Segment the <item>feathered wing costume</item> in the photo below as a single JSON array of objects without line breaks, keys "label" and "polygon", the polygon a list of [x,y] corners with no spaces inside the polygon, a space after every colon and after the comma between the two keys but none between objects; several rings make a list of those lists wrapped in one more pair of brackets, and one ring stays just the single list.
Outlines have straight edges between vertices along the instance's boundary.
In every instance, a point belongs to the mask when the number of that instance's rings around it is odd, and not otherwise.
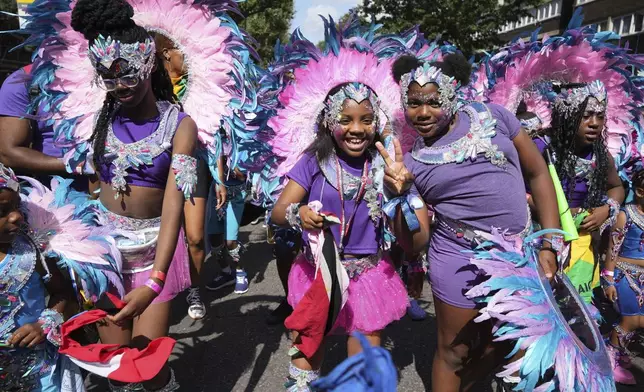
[{"label": "feathered wing costume", "polygon": [[644,57],[631,54],[629,50],[608,42],[620,38],[613,32],[596,32],[590,27],[581,28],[582,16],[579,8],[572,19],[567,30],[560,36],[551,37],[546,34],[539,40],[537,29],[526,42],[520,39],[483,59],[474,73],[472,86],[476,93],[476,99],[501,104],[514,113],[522,101],[526,104],[527,110],[536,114],[546,129],[550,125],[552,103],[556,95],[552,90],[552,83],[589,83],[598,79],[605,85],[608,95],[606,131],[606,141],[608,149],[614,158],[622,178],[628,181],[627,169],[642,155],[638,147],[642,142],[642,110],[644,106],[644,80],[640,77],[633,76],[633,69],[643,69]]},{"label": "feathered wing costume", "polygon": [[[592,305],[586,306],[565,274],[558,273],[551,284],[536,263],[538,250],[535,240],[546,231],[530,235],[524,241],[511,242],[504,239],[503,233],[495,230],[491,233],[477,232],[486,241],[473,251],[471,262],[491,277],[466,292],[468,297],[477,299],[484,305],[475,321],[480,322],[491,319],[495,322],[494,333],[495,341],[516,341],[511,357],[520,350],[526,350],[521,358],[505,366],[505,370],[497,374],[502,377],[518,374],[521,379],[516,389],[523,391],[615,391],[615,386],[611,366],[602,337],[596,325],[601,316]],[[554,370],[554,375],[548,375],[548,370]]]},{"label": "feathered wing costume", "polygon": [[272,157],[263,168],[263,172],[255,182],[257,196],[268,206],[276,201],[286,182],[286,175],[299,159],[304,151],[315,138],[317,119],[324,106],[324,100],[331,89],[341,84],[349,82],[360,82],[372,88],[377,94],[381,109],[388,120],[405,119],[400,98],[400,88],[391,75],[391,66],[396,56],[409,52],[418,35],[414,31],[402,36],[388,35],[376,35],[378,26],[363,27],[356,19],[349,19],[345,24],[338,26],[332,18],[324,19],[326,48],[322,50],[304,37],[298,29],[294,31],[288,44],[276,46],[275,58],[263,80],[265,84],[261,96],[267,101],[273,100],[272,104],[265,105],[274,107],[274,114],[268,121],[268,127],[260,133],[262,140],[270,147]]},{"label": "feathered wing costume", "polygon": [[[264,109],[257,104],[255,76],[258,71],[252,59],[255,53],[246,43],[248,38],[230,17],[227,12],[238,12],[236,0],[127,0],[134,10],[133,20],[148,31],[163,34],[183,53],[188,71],[187,81],[182,97],[183,108],[195,121],[199,129],[199,139],[206,153],[208,162],[215,179],[217,159],[223,150],[219,129],[224,129],[230,143],[227,147],[231,168],[252,164],[246,161],[258,158],[248,151],[254,146],[252,141],[266,115]],[[54,125],[55,143],[66,151],[64,159],[69,172],[81,171],[91,159],[91,137],[96,113],[100,111],[106,92],[95,83],[93,67],[88,56],[88,43],[81,34],[71,29],[71,13],[76,1],[62,0],[36,0],[27,10],[29,22],[25,30],[32,35],[27,42],[40,45],[34,63],[33,82],[42,92],[32,105],[40,105],[48,112]],[[251,144],[241,153],[240,144]]]},{"label": "feathered wing costume", "polygon": [[22,178],[30,185],[22,190],[22,202],[21,206],[27,222],[27,235],[42,257],[56,259],[60,269],[68,271],[73,279],[77,275],[82,285],[79,290],[84,300],[94,302],[109,290],[110,284],[123,296],[120,273],[121,267],[121,255],[116,246],[112,233],[102,226],[101,217],[96,206],[89,198],[87,194],[76,191],[71,188],[72,180],[55,177],[51,180],[50,189],[33,179],[24,177]]}]

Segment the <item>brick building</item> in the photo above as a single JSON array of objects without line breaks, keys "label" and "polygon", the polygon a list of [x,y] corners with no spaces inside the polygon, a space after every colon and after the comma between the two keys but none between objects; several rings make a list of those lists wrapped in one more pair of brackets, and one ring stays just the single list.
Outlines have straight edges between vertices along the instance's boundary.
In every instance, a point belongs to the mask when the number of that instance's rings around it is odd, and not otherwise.
[{"label": "brick building", "polygon": [[600,31],[613,31],[621,36],[620,44],[624,45],[627,41],[633,52],[644,53],[644,0],[552,0],[532,10],[530,16],[523,17],[519,21],[510,23],[500,30],[500,37],[505,41],[510,41],[518,36],[526,36],[537,28],[541,26],[541,33],[552,35],[560,34],[567,26],[574,12],[578,7],[582,7],[584,18],[584,25],[592,25]]}]

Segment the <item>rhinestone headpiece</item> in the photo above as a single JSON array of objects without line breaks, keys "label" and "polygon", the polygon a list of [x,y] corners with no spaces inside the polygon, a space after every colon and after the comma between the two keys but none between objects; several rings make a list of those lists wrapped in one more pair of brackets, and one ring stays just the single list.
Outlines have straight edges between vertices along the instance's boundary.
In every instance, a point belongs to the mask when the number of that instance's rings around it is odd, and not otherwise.
[{"label": "rhinestone headpiece", "polygon": [[434,83],[438,85],[438,90],[440,97],[441,107],[445,113],[451,116],[456,112],[457,106],[457,91],[461,84],[450,76],[443,74],[440,69],[425,62],[422,66],[415,69],[401,77],[402,103],[406,110],[408,103],[408,90],[411,83],[415,81],[422,87],[429,83]]},{"label": "rhinestone headpiece", "polygon": [[564,116],[568,117],[578,110],[581,104],[589,97],[595,98],[595,100],[590,100],[585,110],[591,111],[597,113],[602,113],[606,111],[607,103],[607,92],[604,84],[600,80],[596,80],[581,87],[566,89],[560,92],[555,99],[554,103],[554,107],[564,113]]},{"label": "rhinestone headpiece", "polygon": [[344,86],[336,93],[328,97],[324,104],[321,112],[324,116],[324,123],[327,128],[331,129],[337,126],[345,100],[350,99],[358,103],[368,100],[374,112],[374,119],[375,129],[380,129],[379,124],[379,103],[376,95],[370,87],[358,82],[353,82]]},{"label": "rhinestone headpiece", "polygon": [[0,163],[0,189],[7,188],[12,190],[16,192],[20,192],[20,187],[19,182],[13,170]]},{"label": "rhinestone headpiece", "polygon": [[[106,38],[100,34],[89,48],[89,57],[94,68],[102,72],[108,72],[116,61],[120,59],[127,62],[127,66],[136,69],[137,75],[140,79],[146,79],[151,73],[155,63],[155,46],[154,41],[147,37],[144,42],[128,43],[122,43],[109,36]],[[117,61],[115,71],[120,73],[122,65]]]},{"label": "rhinestone headpiece", "polygon": [[520,119],[521,127],[532,137],[536,136],[543,126],[543,122],[539,117],[535,115],[534,117],[526,119]]}]

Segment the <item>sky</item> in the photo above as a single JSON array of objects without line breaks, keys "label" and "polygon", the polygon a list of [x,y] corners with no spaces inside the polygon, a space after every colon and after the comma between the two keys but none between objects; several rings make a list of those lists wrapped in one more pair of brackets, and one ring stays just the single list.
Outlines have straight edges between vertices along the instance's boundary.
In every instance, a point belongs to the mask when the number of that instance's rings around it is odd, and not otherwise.
[{"label": "sky", "polygon": [[312,42],[316,43],[324,39],[324,29],[322,19],[317,15],[322,15],[326,17],[330,14],[336,21],[350,9],[358,4],[361,0],[295,0],[295,16],[291,25],[291,31],[299,27],[303,34]]}]

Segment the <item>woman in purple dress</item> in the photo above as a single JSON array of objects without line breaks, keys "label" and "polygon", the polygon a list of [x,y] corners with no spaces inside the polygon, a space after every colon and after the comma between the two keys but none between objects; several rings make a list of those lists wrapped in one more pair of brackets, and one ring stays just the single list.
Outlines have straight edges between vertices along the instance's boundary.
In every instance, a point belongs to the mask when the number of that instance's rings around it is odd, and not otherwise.
[{"label": "woman in purple dress", "polygon": [[[439,62],[425,63],[412,56],[403,56],[393,64],[393,76],[401,85],[407,120],[416,130],[419,136],[411,152],[406,154],[403,163],[391,160],[384,181],[388,188],[399,193],[414,184],[410,191],[419,193],[427,204],[434,208],[437,224],[431,238],[428,255],[430,280],[434,298],[438,327],[438,349],[434,358],[432,373],[432,391],[458,391],[468,388],[491,373],[507,353],[493,348],[491,344],[491,327],[489,323],[476,324],[472,321],[478,314],[477,303],[465,294],[483,275],[471,262],[468,252],[480,238],[476,231],[490,232],[493,227],[501,229],[506,237],[521,240],[530,230],[530,220],[524,187],[524,175],[535,191],[532,196],[538,207],[540,221],[544,228],[558,228],[559,220],[554,189],[545,163],[538,150],[515,116],[501,106],[474,102],[463,105],[459,100],[459,87],[469,84],[470,66],[461,54],[451,54]],[[539,254],[539,261],[547,276],[551,278],[556,270],[557,247],[563,240],[559,235],[548,235]]]},{"label": "woman in purple dress", "polygon": [[[107,319],[99,329],[102,343],[128,345],[138,348],[146,347],[150,341],[168,334],[171,299],[190,285],[186,244],[181,230],[184,202],[196,185],[196,160],[193,156],[197,140],[197,128],[193,120],[180,110],[173,92],[173,87],[165,69],[156,55],[154,41],[146,31],[132,20],[133,8],[124,0],[80,0],[72,10],[72,27],[89,41],[89,56],[97,75],[97,81],[108,91],[103,107],[97,115],[92,137],[100,200],[108,220],[120,234],[115,238],[123,257],[122,275],[126,294],[124,298],[125,307]],[[167,364],[156,376],[143,384],[146,389],[169,391],[178,389],[173,373]],[[122,391],[127,387],[110,383],[111,390]]]}]

